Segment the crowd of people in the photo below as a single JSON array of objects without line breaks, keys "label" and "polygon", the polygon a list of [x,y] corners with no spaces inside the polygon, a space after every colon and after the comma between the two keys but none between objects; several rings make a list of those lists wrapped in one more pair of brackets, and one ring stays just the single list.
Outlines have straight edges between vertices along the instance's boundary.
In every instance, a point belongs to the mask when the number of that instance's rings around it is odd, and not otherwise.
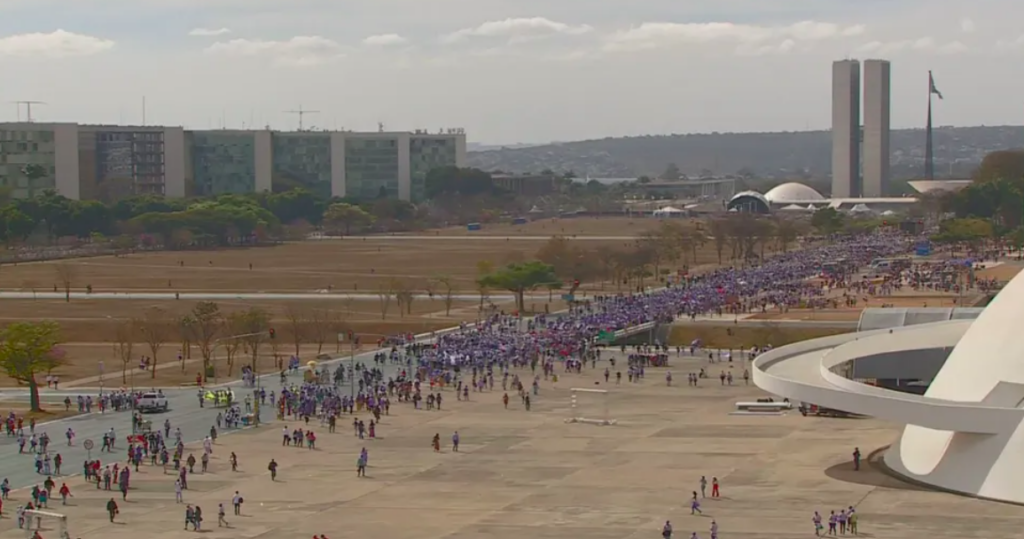
[{"label": "crowd of people", "polygon": [[[267,400],[279,419],[295,423],[282,428],[282,445],[314,450],[317,437],[309,423],[314,419],[333,433],[342,414],[352,416],[353,435],[361,439],[376,437],[393,403],[405,403],[417,409],[442,410],[442,388],[454,388],[457,400],[471,400],[471,394],[493,390],[500,383],[506,408],[509,400],[508,391],[515,391],[529,412],[531,398],[539,395],[539,379],[557,376],[556,369],[577,373],[588,361],[594,367],[601,353],[596,344],[598,335],[648,323],[667,323],[678,317],[720,316],[770,309],[784,309],[811,304],[824,296],[825,288],[819,279],[824,265],[839,258],[863,267],[873,260],[906,252],[914,242],[905,236],[878,234],[837,240],[821,246],[783,254],[746,268],[722,268],[655,291],[627,296],[602,296],[576,305],[567,312],[528,318],[511,315],[494,315],[477,324],[466,324],[429,342],[415,342],[408,338],[394,338],[392,349],[375,354],[371,366],[360,362],[337,367],[331,374],[326,368],[295,383],[282,371],[282,385],[278,393],[260,388],[244,398],[244,412],[233,398],[227,413],[218,416],[217,426],[237,426],[237,418],[255,414]],[[179,431],[172,438],[169,422],[163,428],[129,440],[127,463],[99,466],[99,461],[85,463],[85,476],[100,489],[118,489],[126,499],[132,466],[136,468],[146,460],[175,471],[175,487],[179,503],[197,459],[187,453]],[[667,365],[668,348],[642,350],[627,358],[628,380],[642,378],[645,367]],[[25,438],[39,459],[47,458],[46,443],[33,433],[26,438],[21,420],[7,417],[8,435]],[[132,409],[133,394],[115,391],[97,398],[100,409]],[[201,526],[201,507],[188,505],[186,519],[197,532]],[[206,471],[217,429],[203,443],[201,471]],[[364,475],[369,454],[364,447],[357,462],[357,474]],[[94,405],[91,397],[77,398],[79,411],[89,412]],[[731,372],[720,374],[722,385],[733,383]],[[107,508],[113,521],[117,507],[112,497]],[[244,374],[246,386],[254,386],[253,373]],[[232,502],[238,512],[242,499],[238,495]],[[532,369],[522,377],[511,369]],[[231,453],[231,469],[237,468],[237,457]],[[430,443],[439,451],[439,434]],[[276,479],[276,463],[271,461],[271,475]],[[114,451],[113,432],[107,450]],[[50,472],[44,461],[39,473]],[[453,437],[453,447],[458,447],[458,432]],[[689,347],[692,355],[700,344]],[[757,351],[744,352],[751,358]]]}]

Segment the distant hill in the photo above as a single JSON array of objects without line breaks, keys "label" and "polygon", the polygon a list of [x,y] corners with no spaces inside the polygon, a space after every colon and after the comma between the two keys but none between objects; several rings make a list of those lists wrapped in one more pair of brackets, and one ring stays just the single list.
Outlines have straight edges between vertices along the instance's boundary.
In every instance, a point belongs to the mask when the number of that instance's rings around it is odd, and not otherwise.
[{"label": "distant hill", "polygon": [[[548,144],[529,147],[491,149],[468,152],[469,165],[486,170],[522,173],[537,172],[548,169],[558,172],[573,170],[580,177],[619,177],[658,176],[669,163],[676,163],[682,173],[688,175],[719,175],[728,174],[753,175],[762,178],[786,178],[823,179],[831,176],[831,133],[827,131],[748,133],[723,133],[627,137]],[[935,169],[938,177],[967,177],[988,151],[1024,148],[1024,126],[981,126],[977,127],[943,127],[934,129]],[[922,176],[924,168],[925,136],[923,129],[892,130],[891,141],[893,178],[913,178]]]}]

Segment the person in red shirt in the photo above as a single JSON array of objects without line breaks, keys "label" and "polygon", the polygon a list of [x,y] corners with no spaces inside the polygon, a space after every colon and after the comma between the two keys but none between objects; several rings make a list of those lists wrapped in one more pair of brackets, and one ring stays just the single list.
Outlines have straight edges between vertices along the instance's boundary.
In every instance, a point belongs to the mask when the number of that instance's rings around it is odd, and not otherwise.
[{"label": "person in red shirt", "polygon": [[66,483],[62,483],[62,484],[58,492],[62,498],[62,505],[66,505],[67,498],[72,495],[71,494],[70,490]]}]

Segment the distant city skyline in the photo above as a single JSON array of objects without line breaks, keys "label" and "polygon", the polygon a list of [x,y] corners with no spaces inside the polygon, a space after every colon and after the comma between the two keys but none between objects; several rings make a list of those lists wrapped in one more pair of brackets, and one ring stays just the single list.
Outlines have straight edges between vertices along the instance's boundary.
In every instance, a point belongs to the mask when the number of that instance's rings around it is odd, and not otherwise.
[{"label": "distant city skyline", "polygon": [[471,142],[496,145],[653,134],[829,130],[831,122],[829,64],[837,58],[886,59],[898,66],[891,79],[891,127],[924,127],[927,72],[932,70],[946,97],[935,109],[935,125],[1024,125],[1024,73],[1011,67],[1024,61],[1024,33],[1017,26],[1024,4],[1014,0],[990,0],[974,6],[948,0],[693,0],[581,1],[497,0],[204,0],[0,0],[0,64],[6,76],[0,91],[0,121],[17,121],[15,100],[44,101],[32,109],[36,121],[120,124],[142,124],[142,99],[146,98],[146,123],[198,129],[271,127],[282,131],[298,128],[297,107],[321,112],[303,117],[306,127],[375,131],[380,121],[390,130],[465,128]]}]

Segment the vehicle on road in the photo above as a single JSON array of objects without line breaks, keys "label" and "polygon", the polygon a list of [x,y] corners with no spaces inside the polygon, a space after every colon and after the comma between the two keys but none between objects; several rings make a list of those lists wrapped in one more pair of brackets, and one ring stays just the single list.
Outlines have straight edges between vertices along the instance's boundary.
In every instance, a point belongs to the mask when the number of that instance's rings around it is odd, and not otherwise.
[{"label": "vehicle on road", "polygon": [[142,394],[139,398],[136,407],[139,412],[146,413],[167,412],[169,408],[168,400],[162,393],[154,392],[148,392]]}]

